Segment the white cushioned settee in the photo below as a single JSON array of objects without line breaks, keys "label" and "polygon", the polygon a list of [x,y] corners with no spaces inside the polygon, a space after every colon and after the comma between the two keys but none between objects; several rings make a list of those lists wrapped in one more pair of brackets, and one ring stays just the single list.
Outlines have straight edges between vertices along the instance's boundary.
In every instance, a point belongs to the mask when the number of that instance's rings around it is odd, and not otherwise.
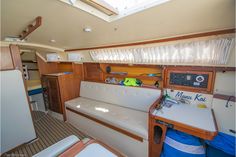
[{"label": "white cushioned settee", "polygon": [[86,133],[96,139],[98,139],[111,146],[121,152],[130,157],[148,157],[148,112],[150,107],[161,95],[161,91],[157,89],[153,89],[136,87],[127,87],[123,86],[92,82],[82,81],[80,88],[80,97],[76,98],[65,103],[66,109],[66,113],[67,121],[75,126],[80,130]]}]

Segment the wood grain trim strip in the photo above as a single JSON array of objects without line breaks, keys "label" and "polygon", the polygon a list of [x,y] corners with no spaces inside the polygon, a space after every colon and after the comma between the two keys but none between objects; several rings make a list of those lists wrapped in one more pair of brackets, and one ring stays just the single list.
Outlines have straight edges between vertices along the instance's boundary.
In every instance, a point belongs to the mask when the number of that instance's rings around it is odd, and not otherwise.
[{"label": "wood grain trim strip", "polygon": [[128,136],[141,142],[143,142],[143,138],[139,136],[129,132],[125,130],[110,124],[97,119],[93,117],[80,112],[70,108],[66,107],[66,109],[72,112],[80,115],[96,122],[101,124],[102,125],[103,125],[111,129],[115,130]]},{"label": "wood grain trim strip", "polygon": [[210,36],[219,35],[235,33],[235,28],[230,29],[220,30],[214,31],[201,33],[186,35],[174,37],[166,38],[162,39],[152,40],[140,42],[127,43],[123,44],[111,45],[104,46],[90,47],[85,48],[71,49],[66,49],[65,52],[74,51],[92,50],[97,49],[111,48],[120,47],[132,46],[141,45],[150,44],[166,42],[181,40],[195,38]]},{"label": "wood grain trim strip", "polygon": [[163,98],[163,91],[161,91],[161,94],[159,98],[153,103],[149,109],[149,114],[152,118],[152,114],[154,110],[155,110],[158,105],[160,105],[161,102]]},{"label": "wood grain trim strip", "polygon": [[236,67],[216,67],[215,70],[218,71],[223,71],[221,72],[230,71],[236,71]]},{"label": "wood grain trim strip", "polygon": [[59,157],[73,157],[79,154],[81,154],[79,153],[85,149],[85,148],[91,144],[95,143],[99,144],[112,153],[116,155],[118,156],[116,157],[124,157],[123,155],[109,146],[97,140],[96,140],[90,139],[92,140],[87,141],[89,142],[83,143],[83,141],[80,141],[73,145],[68,149],[66,151],[59,155]]},{"label": "wood grain trim strip", "polygon": [[215,94],[214,93],[213,98],[222,99],[223,100],[235,102],[236,100],[235,96],[232,96],[220,94]]}]

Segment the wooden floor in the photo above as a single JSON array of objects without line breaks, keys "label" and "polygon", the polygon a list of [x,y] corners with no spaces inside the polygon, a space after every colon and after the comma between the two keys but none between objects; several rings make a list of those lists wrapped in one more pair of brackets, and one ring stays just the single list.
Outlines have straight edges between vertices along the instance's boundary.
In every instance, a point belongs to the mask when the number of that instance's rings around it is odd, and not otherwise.
[{"label": "wooden floor", "polygon": [[81,139],[89,137],[85,135],[68,123],[58,120],[43,112],[37,111],[33,111],[32,114],[33,119],[35,127],[35,129],[38,139],[32,142],[33,143],[26,144],[10,152],[4,154],[1,156],[8,157],[14,157],[18,156],[23,157],[29,157],[46,148],[62,139],[71,135],[76,135],[76,136]]}]

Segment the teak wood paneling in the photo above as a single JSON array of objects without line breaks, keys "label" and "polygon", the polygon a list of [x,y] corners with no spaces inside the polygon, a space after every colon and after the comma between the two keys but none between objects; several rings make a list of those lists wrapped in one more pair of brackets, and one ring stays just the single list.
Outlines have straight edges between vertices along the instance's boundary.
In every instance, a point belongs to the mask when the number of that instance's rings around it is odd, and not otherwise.
[{"label": "teak wood paneling", "polygon": [[59,113],[63,113],[62,106],[60,90],[59,81],[57,77],[47,77],[47,85],[48,89],[49,105],[49,109],[55,112]]},{"label": "teak wood paneling", "polygon": [[14,69],[13,61],[11,55],[11,53],[9,47],[1,47],[1,57],[0,70],[7,70]]},{"label": "teak wood paneling", "polygon": [[83,64],[77,64],[73,63],[72,66],[72,70],[75,75],[80,76],[81,80],[84,80],[84,73],[83,68]]},{"label": "teak wood paneling", "polygon": [[23,68],[21,59],[20,54],[20,50],[18,46],[16,45],[10,45],[10,49],[12,57],[14,68],[20,70],[23,74]]},{"label": "teak wood paneling", "polygon": [[84,80],[89,81],[102,82],[103,76],[100,66],[100,64],[98,63],[85,63],[83,64],[84,76]]},{"label": "teak wood paneling", "polygon": [[49,74],[45,74],[42,78],[42,82],[43,86],[48,94],[47,97],[48,97],[48,101],[46,100],[49,104],[48,105],[50,110],[51,110],[58,113],[63,114],[64,121],[65,119],[66,121],[65,109],[65,105],[64,107],[65,102],[74,98],[79,97],[81,79],[79,75],[69,74],[64,74],[57,76],[53,76]]},{"label": "teak wood paneling", "polygon": [[65,63],[59,63],[57,64],[58,68],[57,66],[58,70],[58,72],[72,72],[73,71],[72,66],[73,63],[68,62],[70,63],[63,62]]},{"label": "teak wood paneling", "polygon": [[[143,85],[142,87],[144,87],[157,88],[157,87],[154,86],[155,82],[158,81],[160,85],[158,88],[161,88],[162,88],[162,67],[157,65],[148,65],[134,64],[130,64],[132,65],[126,64],[104,63],[100,63],[101,70],[103,74],[103,82],[105,82],[105,79],[109,77],[110,78],[115,78],[119,81],[123,80],[126,78],[134,78],[138,79],[142,81]],[[124,72],[128,73],[126,75],[122,75],[109,73],[106,72],[106,68],[109,66],[111,68],[111,72]],[[157,74],[157,76],[148,76],[148,74]]]},{"label": "teak wood paneling", "polygon": [[71,74],[67,75],[69,74],[65,75],[61,75],[63,76],[59,77],[60,91],[62,104],[63,112],[63,116],[64,120],[66,120],[65,103],[67,101],[76,98],[80,96],[80,85],[81,79],[80,75]]},{"label": "teak wood paneling", "polygon": [[[58,113],[63,114],[64,121],[65,119],[66,121],[65,109],[64,105],[65,101],[67,101],[77,97],[79,97],[80,89],[80,83],[82,79],[83,81],[83,66],[82,64],[78,64],[71,62],[48,62],[39,56],[37,54],[37,61],[42,83],[44,90],[44,98],[45,104],[47,104],[50,110],[51,110]],[[56,75],[56,73],[62,73],[65,72],[72,72],[69,74],[64,74]]]},{"label": "teak wood paneling", "polygon": [[9,47],[5,46],[7,47],[1,47],[1,55],[0,70],[10,70],[17,69],[21,71],[22,72],[23,72],[21,59],[20,56],[20,51],[18,46],[16,45],[9,45]]},{"label": "teak wood paneling", "polygon": [[44,75],[42,74],[47,74],[54,73],[58,72],[58,65],[57,63],[49,62],[51,63],[46,62],[40,57],[37,55],[36,54],[36,58],[39,71],[40,76]]}]

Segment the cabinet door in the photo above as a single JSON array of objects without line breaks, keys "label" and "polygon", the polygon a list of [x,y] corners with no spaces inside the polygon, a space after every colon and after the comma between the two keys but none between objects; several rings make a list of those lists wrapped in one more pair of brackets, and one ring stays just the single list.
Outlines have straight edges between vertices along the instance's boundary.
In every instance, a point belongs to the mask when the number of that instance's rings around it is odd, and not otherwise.
[{"label": "cabinet door", "polygon": [[61,104],[60,93],[59,83],[57,77],[48,77],[47,80],[48,91],[49,105],[49,109],[55,112],[59,113],[63,113]]},{"label": "cabinet door", "polygon": [[0,56],[1,54],[0,61],[0,70],[6,70],[17,69],[21,71],[22,72],[23,72],[21,59],[20,56],[20,51],[18,46],[16,45],[11,45],[8,47],[9,46],[1,47]]},{"label": "cabinet door", "polygon": [[85,63],[83,64],[84,70],[84,80],[89,81],[102,81],[102,71],[101,71],[99,63]]}]

